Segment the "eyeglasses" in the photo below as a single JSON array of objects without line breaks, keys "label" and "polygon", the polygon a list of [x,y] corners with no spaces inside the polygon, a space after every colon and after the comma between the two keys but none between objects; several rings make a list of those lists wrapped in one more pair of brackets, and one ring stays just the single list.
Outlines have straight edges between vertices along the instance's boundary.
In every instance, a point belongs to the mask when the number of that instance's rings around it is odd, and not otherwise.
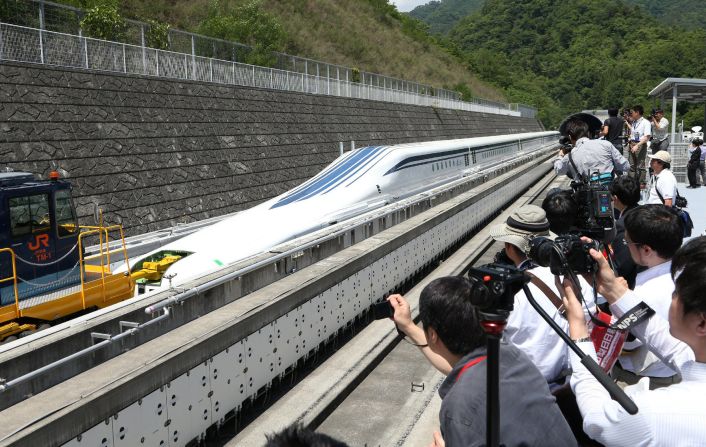
[{"label": "eyeglasses", "polygon": [[630,245],[641,246],[645,244],[634,242],[628,241],[627,239],[623,238],[623,243],[626,245]]}]

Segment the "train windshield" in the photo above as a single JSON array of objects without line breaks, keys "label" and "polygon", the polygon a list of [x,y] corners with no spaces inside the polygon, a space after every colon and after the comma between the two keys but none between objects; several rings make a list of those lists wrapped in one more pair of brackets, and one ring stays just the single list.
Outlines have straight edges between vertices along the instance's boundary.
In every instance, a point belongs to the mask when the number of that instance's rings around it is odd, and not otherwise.
[{"label": "train windshield", "polygon": [[56,191],[55,196],[55,204],[57,227],[59,237],[69,236],[75,234],[78,230],[77,220],[72,202],[70,190],[65,189]]},{"label": "train windshield", "polygon": [[9,205],[11,229],[12,236],[15,237],[49,231],[50,226],[49,203],[49,194],[38,194],[20,197],[13,197],[9,199]]}]

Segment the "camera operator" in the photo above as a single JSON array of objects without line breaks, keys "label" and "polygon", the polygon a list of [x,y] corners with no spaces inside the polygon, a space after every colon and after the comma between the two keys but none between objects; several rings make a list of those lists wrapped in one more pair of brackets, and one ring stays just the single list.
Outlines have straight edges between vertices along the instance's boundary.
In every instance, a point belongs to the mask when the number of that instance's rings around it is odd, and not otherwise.
[{"label": "camera operator", "polygon": [[650,139],[652,134],[650,122],[643,117],[644,110],[641,105],[632,106],[631,113],[632,125],[629,143],[630,172],[638,181],[641,185],[645,183],[646,174],[645,165],[645,158]]},{"label": "camera operator", "polygon": [[[528,286],[536,300],[565,332],[568,328],[567,322],[562,315],[563,308],[554,283],[554,276],[548,267],[537,266],[526,257],[530,240],[538,236],[549,236],[549,222],[544,211],[536,205],[525,205],[513,212],[504,224],[500,224],[491,228],[490,235],[496,241],[504,242],[504,251],[507,257],[518,268],[529,271],[535,278]],[[531,305],[524,292],[521,290],[515,295],[513,312],[509,316],[504,334],[504,338],[522,350],[538,368],[552,389],[559,387],[566,380],[568,361],[568,348]]]},{"label": "camera operator", "polygon": [[650,118],[652,134],[652,138],[650,147],[653,154],[661,150],[665,150],[669,147],[668,130],[669,121],[664,117],[664,113],[662,109],[658,108],[652,111]]},{"label": "camera operator", "polygon": [[630,167],[628,162],[610,142],[603,140],[590,140],[588,123],[578,118],[570,118],[566,124],[566,132],[573,147],[570,151],[562,147],[559,152],[554,162],[554,169],[557,175],[565,174],[571,178],[576,178],[576,171],[586,178],[597,172],[598,174],[627,172]]},{"label": "camera operator", "polygon": [[[419,313],[422,329],[414,324],[407,301],[401,295],[392,295],[388,299],[394,310],[393,318],[398,328],[420,347],[436,368],[443,363],[452,366],[439,390],[442,401],[439,417],[442,437],[448,447],[482,445],[486,442],[486,334],[481,326],[479,310],[471,303],[472,284],[463,277],[442,277],[432,281],[422,290],[419,301]],[[573,435],[548,389],[544,380],[527,356],[512,344],[500,342],[499,370],[500,396],[500,443],[508,446],[529,445],[560,446],[577,445]]]},{"label": "camera operator", "polygon": [[671,163],[671,155],[665,151],[660,151],[655,154],[647,155],[650,159],[650,167],[653,171],[653,175],[650,186],[649,193],[646,204],[663,204],[668,207],[672,207],[677,196],[677,181],[670,169]]},{"label": "camera operator", "polygon": [[611,245],[613,252],[613,262],[615,270],[618,276],[625,278],[630,289],[634,289],[637,272],[637,266],[631,256],[629,248],[625,241],[625,228],[624,221],[626,213],[637,206],[640,199],[640,187],[637,181],[633,177],[627,176],[621,176],[610,185],[610,191],[612,196],[614,208],[620,213],[615,223],[615,236],[612,241]]},{"label": "camera operator", "polygon": [[609,118],[604,121],[601,135],[604,136],[605,140],[609,142],[623,155],[623,132],[625,125],[625,120],[621,117],[618,116],[618,108],[609,108],[608,111]]},{"label": "camera operator", "polygon": [[[653,353],[682,374],[683,382],[658,390],[648,390],[646,380],[624,389],[640,410],[636,415],[630,415],[616,402],[583,365],[577,355],[571,353],[571,362],[574,372],[570,381],[584,419],[583,424],[585,432],[594,439],[606,445],[615,446],[653,445],[658,446],[692,446],[703,445],[706,438],[706,406],[703,401],[706,391],[706,272],[706,238],[700,237],[692,240],[678,250],[673,259],[671,271],[676,287],[670,306],[668,321],[656,314],[630,329]],[[589,253],[598,263],[598,289],[611,305],[612,313],[619,318],[630,312],[642,299],[639,293],[630,291],[624,281],[616,277],[601,254],[593,250]],[[571,336],[583,351],[595,358],[595,348],[588,338],[588,332],[581,306],[574,294],[571,285],[565,280],[563,290]]]},{"label": "camera operator", "polygon": [[[672,258],[681,245],[683,232],[679,217],[668,209],[661,205],[644,205],[633,209],[624,216],[625,230],[624,241],[634,262],[646,269],[637,274],[634,290],[661,318],[667,319],[674,286],[670,273]],[[627,341],[623,347],[623,352],[613,370],[613,376],[624,383],[633,384],[643,377],[649,377],[650,390],[680,382],[678,374],[649,352],[647,348],[638,341]]]}]

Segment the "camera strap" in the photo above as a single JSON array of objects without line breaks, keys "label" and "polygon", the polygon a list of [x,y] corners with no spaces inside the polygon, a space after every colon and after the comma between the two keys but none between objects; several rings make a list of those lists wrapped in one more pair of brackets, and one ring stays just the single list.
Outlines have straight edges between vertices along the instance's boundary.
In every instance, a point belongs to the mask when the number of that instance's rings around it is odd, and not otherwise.
[{"label": "camera strap", "polygon": [[574,170],[577,176],[579,176],[579,180],[581,176],[581,175],[572,157],[572,152],[569,152],[568,156],[569,158],[570,163]]},{"label": "camera strap", "polygon": [[619,319],[615,323],[611,324],[605,322],[596,317],[592,313],[591,319],[596,325],[613,329],[627,331],[632,327],[644,321],[654,315],[655,311],[644,302],[640,302],[628,311]]},{"label": "camera strap", "polygon": [[539,278],[528,271],[526,272],[530,278],[531,283],[535,285],[550,301],[556,308],[563,317],[565,314],[565,309],[562,301],[560,297],[545,283]]}]

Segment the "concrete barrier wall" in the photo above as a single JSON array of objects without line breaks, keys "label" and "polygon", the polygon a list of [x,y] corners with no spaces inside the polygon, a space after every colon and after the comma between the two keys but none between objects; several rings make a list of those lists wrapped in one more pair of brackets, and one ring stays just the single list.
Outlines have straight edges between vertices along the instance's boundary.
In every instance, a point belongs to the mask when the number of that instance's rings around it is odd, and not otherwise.
[{"label": "concrete barrier wall", "polygon": [[357,146],[492,135],[542,130],[537,120],[516,117],[222,85],[95,72],[22,64],[0,63],[0,166],[46,175],[53,161],[70,175],[82,224],[92,223],[94,205],[102,207],[109,223],[122,223],[129,236],[244,209],[286,191],[314,175],[339,154],[339,141],[355,141]]}]

